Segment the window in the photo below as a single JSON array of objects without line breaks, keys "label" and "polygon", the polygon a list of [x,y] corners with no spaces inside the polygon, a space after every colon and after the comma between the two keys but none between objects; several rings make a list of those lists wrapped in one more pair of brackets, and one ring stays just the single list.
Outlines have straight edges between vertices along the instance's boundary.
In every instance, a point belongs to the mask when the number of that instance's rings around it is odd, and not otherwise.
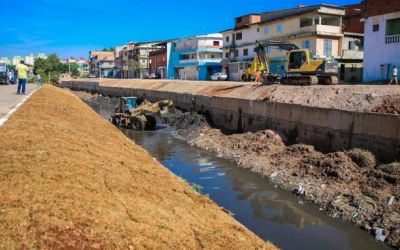
[{"label": "window", "polygon": [[213,41],[213,46],[220,46],[220,42],[218,41]]},{"label": "window", "polygon": [[225,54],[225,58],[229,58],[229,52],[226,52]]},{"label": "window", "polygon": [[248,54],[248,49],[244,49],[243,52],[243,56],[247,56]]},{"label": "window", "polygon": [[375,24],[374,26],[373,24],[373,32],[375,32],[379,31],[379,24]]},{"label": "window", "polygon": [[282,32],[283,28],[282,24],[277,24],[276,27],[276,32]]},{"label": "window", "polygon": [[215,55],[212,55],[210,56],[212,60],[213,59],[215,58]]},{"label": "window", "polygon": [[302,48],[305,49],[309,49],[310,47],[310,41],[309,40],[306,40],[302,41]]},{"label": "window", "polygon": [[349,41],[348,45],[348,49],[351,50],[356,50],[355,42],[353,41]]},{"label": "window", "polygon": [[301,29],[303,27],[312,26],[312,18],[301,18],[300,21],[300,25]]},{"label": "window", "polygon": [[356,72],[357,66],[356,64],[352,64],[351,68],[351,72]]},{"label": "window", "polygon": [[332,54],[332,40],[327,39],[325,40],[324,41],[324,56],[331,56]]},{"label": "window", "polygon": [[264,35],[268,35],[270,32],[269,28],[267,27],[265,27],[264,30]]},{"label": "window", "polygon": [[267,46],[265,51],[267,55],[268,54],[271,52],[271,46]]},{"label": "window", "polygon": [[242,40],[242,33],[236,33],[236,40]]},{"label": "window", "polygon": [[289,60],[289,68],[294,69],[299,69],[306,61],[307,60],[306,55],[304,51],[296,51],[298,52],[294,52],[290,53]]},{"label": "window", "polygon": [[317,15],[317,16],[314,17],[314,21],[315,25],[319,25],[320,23],[320,21],[321,17]]},{"label": "window", "polygon": [[239,56],[239,52],[240,51],[236,50],[234,52],[234,57],[238,57]]},{"label": "window", "polygon": [[259,28],[256,29],[257,31],[258,34],[260,30]]},{"label": "window", "polygon": [[227,36],[226,37],[226,42],[229,42],[229,38],[231,37]]},{"label": "window", "polygon": [[387,20],[386,29],[386,35],[388,36],[399,35],[400,33],[400,18],[396,19]]}]

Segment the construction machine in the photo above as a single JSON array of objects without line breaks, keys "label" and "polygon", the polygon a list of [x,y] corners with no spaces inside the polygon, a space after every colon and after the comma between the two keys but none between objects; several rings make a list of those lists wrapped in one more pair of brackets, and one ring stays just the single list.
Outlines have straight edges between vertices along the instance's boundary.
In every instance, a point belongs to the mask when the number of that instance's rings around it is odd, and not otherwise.
[{"label": "construction machine", "polygon": [[139,105],[136,97],[121,97],[119,100],[119,104],[115,108],[115,113],[111,117],[111,122],[115,125],[119,127],[123,127],[141,131],[146,130],[155,130],[157,122],[156,117],[162,117],[165,113],[174,112],[175,109],[172,100],[165,100],[154,103],[145,100]]},{"label": "construction machine", "polygon": [[279,83],[281,77],[277,74],[273,74],[269,72],[269,61],[267,57],[262,57],[261,54],[254,57],[252,62],[245,65],[245,70],[242,75],[241,79],[244,81],[254,81],[256,77],[257,72],[261,72],[261,82],[267,82],[267,81],[272,84],[273,83]]},{"label": "construction machine", "polygon": [[332,58],[324,58],[314,59],[312,58],[308,49],[300,49],[297,45],[283,42],[273,42],[271,41],[259,42],[257,40],[255,50],[260,61],[265,67],[266,71],[262,74],[261,81],[266,84],[275,83],[278,81],[276,74],[270,73],[268,59],[266,55],[265,48],[272,49],[278,49],[287,51],[287,63],[284,77],[279,81],[283,84],[288,85],[314,85],[316,84],[333,85],[338,83],[338,63]]}]

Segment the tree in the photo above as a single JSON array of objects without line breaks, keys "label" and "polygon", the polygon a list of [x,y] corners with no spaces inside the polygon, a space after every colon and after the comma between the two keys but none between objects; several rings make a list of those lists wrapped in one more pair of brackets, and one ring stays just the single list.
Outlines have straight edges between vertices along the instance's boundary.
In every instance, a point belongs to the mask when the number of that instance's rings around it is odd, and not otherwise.
[{"label": "tree", "polygon": [[45,81],[49,81],[49,79],[51,83],[56,83],[59,81],[60,75],[61,73],[65,73],[68,72],[68,65],[62,64],[59,58],[56,54],[52,54],[47,57],[47,59],[37,58],[35,59],[34,68],[33,70],[35,74],[40,74],[41,78]]},{"label": "tree", "polygon": [[80,76],[79,65],[76,63],[70,63],[69,67],[71,74],[72,77],[78,77]]}]

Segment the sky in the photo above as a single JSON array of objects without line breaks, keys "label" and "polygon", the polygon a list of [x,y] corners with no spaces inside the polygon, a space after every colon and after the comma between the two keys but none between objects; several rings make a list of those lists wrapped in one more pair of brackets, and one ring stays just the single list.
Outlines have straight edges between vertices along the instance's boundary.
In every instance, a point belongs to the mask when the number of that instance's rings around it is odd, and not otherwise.
[{"label": "sky", "polygon": [[150,1],[128,0],[25,0],[0,0],[0,56],[12,57],[16,55],[24,56],[31,53],[35,54],[42,52],[47,54],[56,53],[63,58],[72,56],[77,57],[87,57],[90,50],[102,49],[125,44],[130,41],[150,41],[186,37],[194,35],[219,32],[233,27],[235,17],[247,14],[294,7],[298,5],[313,5],[322,3],[340,5],[346,5],[360,2],[360,0],[322,0],[307,0],[303,1],[283,0],[279,1],[263,0],[199,0],[195,1],[181,0],[177,1],[155,0]]}]

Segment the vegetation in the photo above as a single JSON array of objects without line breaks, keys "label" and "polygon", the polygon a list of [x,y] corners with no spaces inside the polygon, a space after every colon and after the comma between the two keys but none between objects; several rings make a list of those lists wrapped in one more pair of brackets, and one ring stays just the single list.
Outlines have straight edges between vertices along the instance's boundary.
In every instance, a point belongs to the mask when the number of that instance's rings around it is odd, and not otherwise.
[{"label": "vegetation", "polygon": [[61,74],[64,73],[68,72],[68,64],[62,64],[59,58],[56,54],[52,54],[47,57],[47,59],[40,58],[36,58],[35,60],[34,67],[33,71],[35,75],[38,74],[40,75],[44,82],[57,83],[59,79]]},{"label": "vegetation", "polygon": [[354,162],[360,167],[365,168],[373,168],[376,164],[376,160],[374,155],[370,152],[369,151],[357,148],[345,152],[352,160]]}]

